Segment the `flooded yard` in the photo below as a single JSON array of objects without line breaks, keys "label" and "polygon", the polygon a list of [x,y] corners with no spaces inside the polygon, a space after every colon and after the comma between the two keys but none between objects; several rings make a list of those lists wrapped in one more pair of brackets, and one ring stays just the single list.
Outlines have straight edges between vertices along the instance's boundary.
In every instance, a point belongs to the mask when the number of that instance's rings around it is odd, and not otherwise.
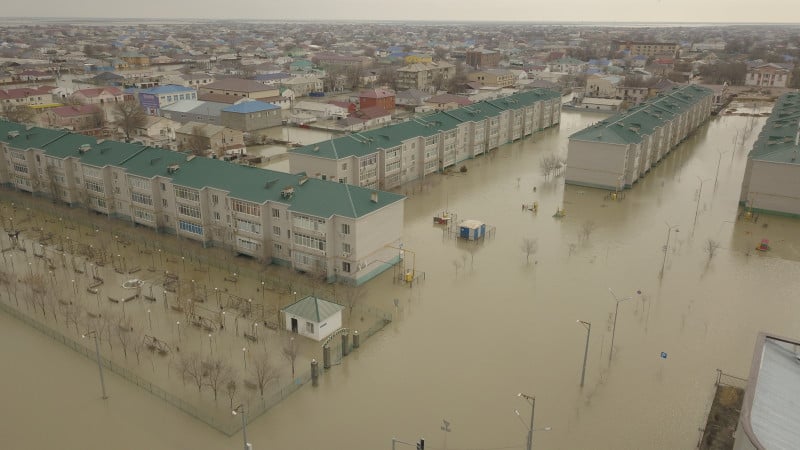
[{"label": "flooded yard", "polygon": [[[567,136],[603,117],[565,110],[560,127],[505,146],[488,156],[466,162],[467,172],[433,176],[401,190],[407,196],[403,244],[424,276],[411,286],[395,283],[387,272],[365,285],[368,305],[393,314],[394,321],[322,376],[318,388],[307,384],[276,407],[248,422],[247,435],[254,448],[300,449],[321,448],[368,450],[390,448],[392,436],[410,443],[424,436],[428,448],[524,448],[531,406],[516,393],[536,396],[534,447],[542,449],[695,449],[713,395],[717,369],[739,376],[747,375],[757,331],[798,337],[800,246],[795,236],[797,220],[767,216],[740,218],[738,200],[747,154],[765,118],[727,116],[713,117],[625,194],[613,200],[606,191],[564,185],[561,176],[543,177],[539,164],[543,155],[566,155]],[[111,399],[101,400],[95,363],[0,313],[5,374],[0,394],[9,406],[0,413],[0,435],[8,448],[85,448],[212,449],[241,447],[241,435],[225,436],[114,374],[105,376]],[[492,236],[476,243],[456,240],[432,222],[433,216],[445,210],[495,227]],[[576,320],[591,322],[585,384],[580,384],[587,329]],[[302,363],[322,358],[319,345],[307,345]],[[239,281],[258,299],[258,277]],[[215,350],[237,354],[238,345],[232,343]],[[762,239],[769,239],[771,251],[755,251]],[[537,201],[538,214],[520,207]],[[441,429],[443,419],[451,423],[448,433]]]}]

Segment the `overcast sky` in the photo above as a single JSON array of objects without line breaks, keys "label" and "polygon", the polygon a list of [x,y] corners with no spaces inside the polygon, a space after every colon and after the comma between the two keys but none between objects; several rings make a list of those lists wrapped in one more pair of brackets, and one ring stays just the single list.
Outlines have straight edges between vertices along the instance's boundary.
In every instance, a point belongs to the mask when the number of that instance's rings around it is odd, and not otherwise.
[{"label": "overcast sky", "polygon": [[84,0],[74,1],[52,0],[11,0],[3,2],[2,17],[110,17],[133,18],[206,18],[234,19],[239,18],[274,20],[417,20],[440,21],[499,21],[624,22],[743,22],[752,23],[771,22],[775,23],[800,22],[800,2],[796,0],[581,0],[492,0],[488,1],[466,0],[309,0],[292,1],[282,0],[200,0],[188,1],[138,0],[130,1]]}]

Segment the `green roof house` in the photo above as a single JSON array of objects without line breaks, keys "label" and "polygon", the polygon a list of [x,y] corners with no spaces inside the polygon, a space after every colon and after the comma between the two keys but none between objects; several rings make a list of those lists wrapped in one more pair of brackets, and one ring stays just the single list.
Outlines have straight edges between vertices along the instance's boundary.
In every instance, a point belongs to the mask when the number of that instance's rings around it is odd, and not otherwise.
[{"label": "green roof house", "polygon": [[343,306],[338,304],[311,296],[308,296],[282,309],[285,319],[285,326],[287,330],[307,337],[317,341],[321,341],[342,327],[342,314]]}]

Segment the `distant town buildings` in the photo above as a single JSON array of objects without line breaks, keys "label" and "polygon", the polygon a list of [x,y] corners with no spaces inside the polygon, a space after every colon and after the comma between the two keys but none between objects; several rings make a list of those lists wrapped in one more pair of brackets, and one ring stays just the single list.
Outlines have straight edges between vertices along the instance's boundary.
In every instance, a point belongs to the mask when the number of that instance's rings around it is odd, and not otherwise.
[{"label": "distant town buildings", "polygon": [[439,88],[444,87],[449,80],[455,76],[455,65],[445,62],[437,63],[421,63],[405,66],[397,69],[397,79],[396,84],[398,89],[414,89],[432,92]]},{"label": "distant town buildings", "polygon": [[778,87],[787,87],[791,79],[793,66],[790,64],[763,63],[752,65],[748,67],[744,85],[753,86]]},{"label": "distant town buildings", "polygon": [[467,50],[465,54],[465,64],[473,68],[492,68],[497,67],[503,58],[503,54],[500,52],[482,49],[475,49],[473,50]]},{"label": "distant town buildings", "polygon": [[567,167],[565,178],[566,183],[612,190],[620,190],[631,187],[668,153],[708,118],[711,113],[713,92],[709,89],[694,85],[685,85],[664,93],[624,112],[601,121],[569,136]]},{"label": "distant town buildings", "polygon": [[641,56],[652,57],[665,56],[675,58],[679,56],[680,45],[676,43],[660,42],[645,42],[623,41],[612,41],[612,50],[626,52],[631,56]]}]

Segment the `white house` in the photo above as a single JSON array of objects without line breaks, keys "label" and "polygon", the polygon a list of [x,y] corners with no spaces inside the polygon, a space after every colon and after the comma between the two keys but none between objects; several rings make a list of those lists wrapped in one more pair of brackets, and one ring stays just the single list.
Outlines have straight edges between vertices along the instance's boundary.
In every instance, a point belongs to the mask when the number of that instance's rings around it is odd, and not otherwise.
[{"label": "white house", "polygon": [[287,330],[307,337],[317,341],[321,341],[342,327],[342,310],[344,306],[311,296],[308,296],[282,309],[285,319],[285,326]]},{"label": "white house", "polygon": [[310,114],[320,119],[341,118],[345,118],[349,115],[347,109],[334,104],[305,101],[301,101],[294,104],[293,112],[305,113]]}]

